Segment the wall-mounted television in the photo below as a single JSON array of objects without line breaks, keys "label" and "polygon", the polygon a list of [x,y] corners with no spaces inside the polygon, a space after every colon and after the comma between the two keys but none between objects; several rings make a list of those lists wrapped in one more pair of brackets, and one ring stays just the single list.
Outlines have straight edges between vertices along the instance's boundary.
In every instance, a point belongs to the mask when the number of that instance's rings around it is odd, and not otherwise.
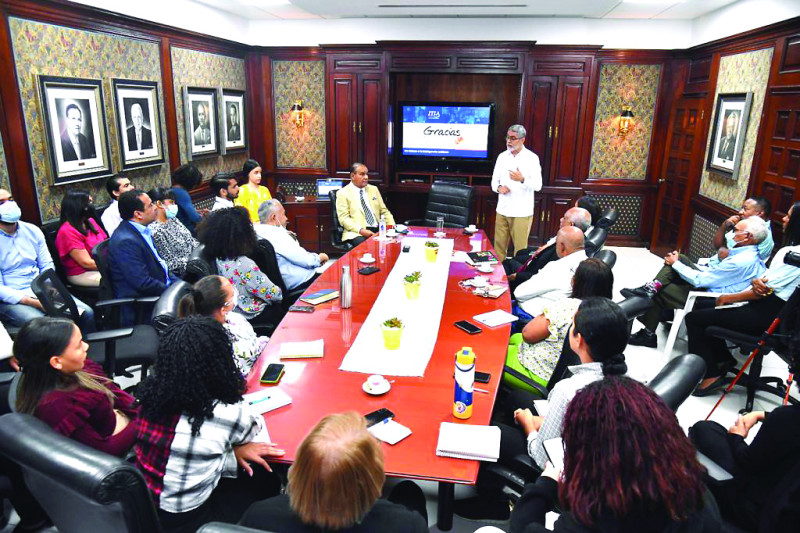
[{"label": "wall-mounted television", "polygon": [[401,162],[488,162],[492,157],[493,136],[495,103],[408,102],[399,102],[399,121],[397,151]]}]

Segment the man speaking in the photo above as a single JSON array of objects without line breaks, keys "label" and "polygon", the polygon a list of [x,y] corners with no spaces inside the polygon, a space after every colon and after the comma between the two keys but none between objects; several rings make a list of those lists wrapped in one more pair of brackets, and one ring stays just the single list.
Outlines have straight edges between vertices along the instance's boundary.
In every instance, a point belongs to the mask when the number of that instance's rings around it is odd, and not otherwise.
[{"label": "man speaking", "polygon": [[524,146],[526,131],[522,125],[513,125],[507,130],[506,141],[507,149],[498,156],[494,169],[491,185],[492,190],[499,194],[495,224],[494,247],[498,260],[502,262],[507,256],[509,240],[513,241],[515,253],[528,246],[528,239],[533,217],[534,192],[541,190],[542,184],[541,168],[538,156]]}]

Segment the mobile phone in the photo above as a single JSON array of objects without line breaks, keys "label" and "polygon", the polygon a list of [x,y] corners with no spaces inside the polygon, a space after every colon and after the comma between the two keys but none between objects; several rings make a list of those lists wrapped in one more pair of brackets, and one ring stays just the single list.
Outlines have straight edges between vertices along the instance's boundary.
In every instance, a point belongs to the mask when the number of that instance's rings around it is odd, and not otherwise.
[{"label": "mobile phone", "polygon": [[314,310],[314,306],[308,305],[291,305],[288,309],[288,311],[293,312],[297,312],[312,313]]},{"label": "mobile phone", "polygon": [[489,383],[491,377],[491,373],[480,372],[476,371],[475,374],[475,382],[482,383]]},{"label": "mobile phone", "polygon": [[284,364],[279,364],[273,363],[268,365],[260,380],[261,384],[275,384],[279,382],[284,372]]},{"label": "mobile phone", "polygon": [[407,244],[402,247],[402,252],[409,252],[410,250],[410,245]]},{"label": "mobile phone", "polygon": [[471,322],[464,320],[453,323],[457,328],[461,329],[471,335],[478,334],[483,330]]},{"label": "mobile phone", "polygon": [[377,272],[381,270],[380,269],[376,267],[372,266],[367,266],[369,267],[365,267],[358,269],[358,272],[363,275],[369,275]]},{"label": "mobile phone", "polygon": [[543,447],[550,462],[558,470],[563,471],[564,467],[564,446],[562,438],[559,437],[546,440],[543,443]]},{"label": "mobile phone", "polygon": [[395,414],[386,408],[382,408],[365,415],[367,423],[367,427],[370,427],[385,420],[394,418]]}]

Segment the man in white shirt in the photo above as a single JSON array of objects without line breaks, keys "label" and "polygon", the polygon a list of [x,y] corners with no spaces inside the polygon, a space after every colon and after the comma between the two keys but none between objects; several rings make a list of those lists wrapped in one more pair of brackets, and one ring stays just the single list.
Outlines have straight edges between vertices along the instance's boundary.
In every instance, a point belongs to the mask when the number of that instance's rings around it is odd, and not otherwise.
[{"label": "man in white shirt", "polygon": [[570,296],[572,289],[572,278],[575,270],[580,263],[587,258],[584,249],[584,234],[578,227],[568,226],[560,229],[556,238],[556,253],[559,259],[550,262],[531,278],[517,287],[513,293],[521,308],[533,317],[538,316],[546,304]]},{"label": "man in white shirt", "polygon": [[330,259],[325,253],[311,253],[301,247],[295,235],[286,229],[288,221],[284,208],[278,200],[272,199],[266,201],[261,204],[258,211],[260,223],[254,226],[258,236],[269,241],[272,245],[275,251],[280,272],[287,289],[292,290],[299,287],[308,286],[317,276],[315,269]]},{"label": "man in white shirt", "polygon": [[507,256],[509,240],[514,242],[514,254],[528,246],[528,239],[533,218],[534,192],[542,189],[542,174],[538,156],[524,147],[526,131],[522,125],[513,125],[508,129],[506,137],[507,150],[498,155],[492,178],[491,189],[499,194],[495,225],[494,248],[498,260],[502,262]]},{"label": "man in white shirt", "polygon": [[109,237],[111,236],[122,221],[119,211],[118,200],[121,194],[134,188],[129,179],[119,175],[115,175],[108,178],[106,182],[106,189],[112,201],[105,209],[101,217],[101,221]]},{"label": "man in white shirt", "polygon": [[239,194],[239,187],[237,179],[232,173],[221,172],[214,175],[210,180],[209,185],[211,189],[215,194],[215,201],[211,210],[214,211],[220,209],[234,207],[233,200],[237,198]]}]

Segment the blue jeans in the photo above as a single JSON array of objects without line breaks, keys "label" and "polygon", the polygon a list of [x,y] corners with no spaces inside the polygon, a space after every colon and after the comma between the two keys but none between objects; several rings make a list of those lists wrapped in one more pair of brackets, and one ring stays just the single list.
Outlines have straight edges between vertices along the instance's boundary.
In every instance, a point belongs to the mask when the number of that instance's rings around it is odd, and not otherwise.
[{"label": "blue jeans", "polygon": [[[20,327],[32,319],[45,316],[44,312],[34,307],[22,304],[14,304],[0,303],[0,320],[4,325],[14,327]],[[92,308],[78,299],[73,297],[78,308],[84,310],[77,324],[84,335],[96,331],[94,312]]]}]

